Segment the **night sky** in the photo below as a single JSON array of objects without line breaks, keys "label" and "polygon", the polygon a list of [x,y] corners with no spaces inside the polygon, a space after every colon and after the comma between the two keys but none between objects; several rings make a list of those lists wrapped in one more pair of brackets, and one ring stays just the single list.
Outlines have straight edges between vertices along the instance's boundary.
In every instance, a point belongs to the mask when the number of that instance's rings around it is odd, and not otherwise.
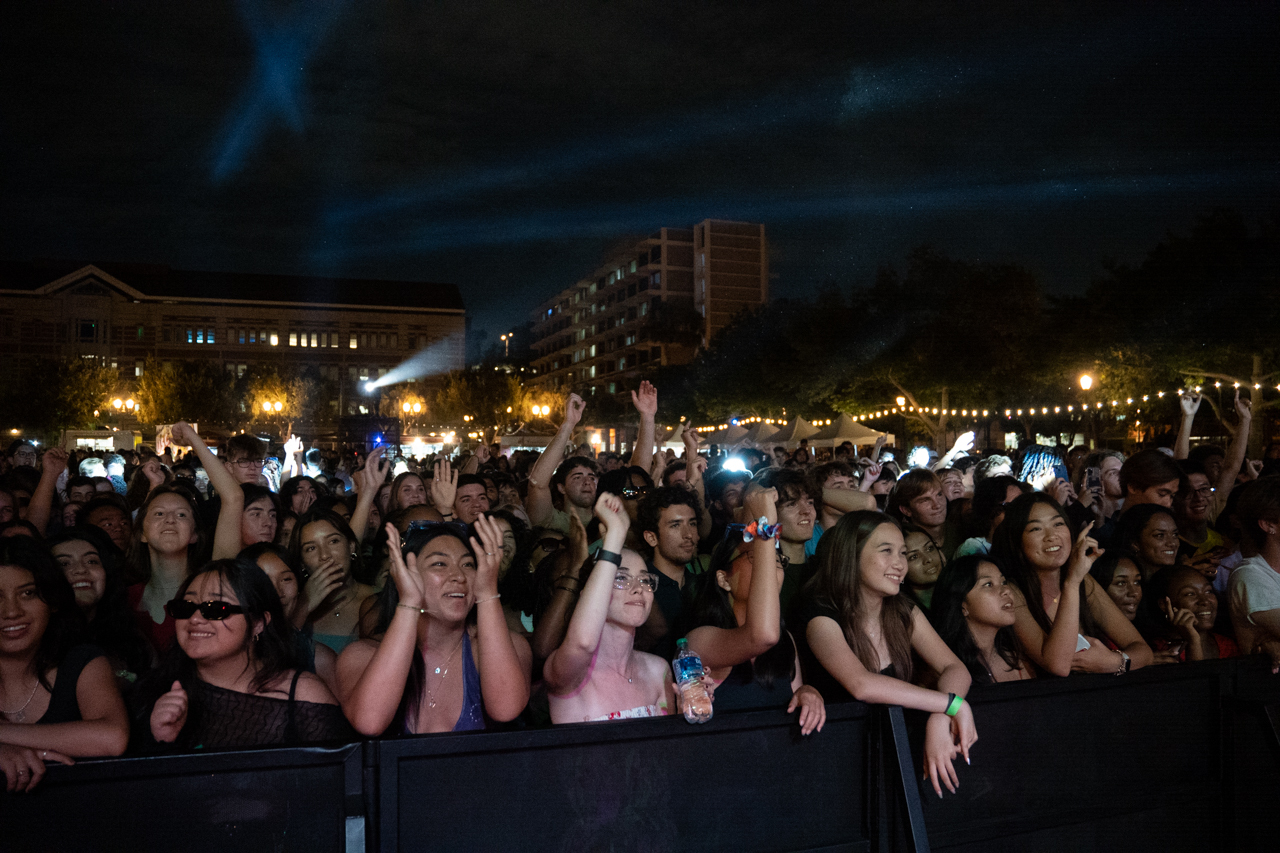
[{"label": "night sky", "polygon": [[447,281],[460,284],[475,331],[497,338],[543,299],[588,274],[620,239],[711,217],[765,222],[771,242],[775,296],[803,295],[825,280],[857,285],[923,242],[959,257],[1020,261],[1058,292],[1080,291],[1108,257],[1136,262],[1168,229],[1185,230],[1199,213],[1223,204],[1255,218],[1280,200],[1280,3],[888,3],[422,2],[40,2],[5,3],[0,12],[0,216],[0,257],[149,261],[179,268]]}]

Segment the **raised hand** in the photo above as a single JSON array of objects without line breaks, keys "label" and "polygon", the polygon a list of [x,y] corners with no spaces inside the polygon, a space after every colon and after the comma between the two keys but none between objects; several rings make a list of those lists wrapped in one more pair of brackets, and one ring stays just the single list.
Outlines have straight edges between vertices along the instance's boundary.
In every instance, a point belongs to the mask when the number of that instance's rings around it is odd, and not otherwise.
[{"label": "raised hand", "polygon": [[750,520],[757,520],[762,516],[766,518],[769,525],[775,524],[777,520],[777,511],[776,507],[778,495],[776,488],[760,488],[753,483],[754,488],[749,488],[744,495],[743,504]]},{"label": "raised hand", "polygon": [[159,459],[155,457],[151,457],[143,464],[142,469],[144,475],[148,481],[150,488],[157,488],[165,483],[164,471]]},{"label": "raised hand", "polygon": [[434,470],[434,477],[430,491],[432,502],[437,511],[445,515],[452,515],[457,491],[458,472],[453,470],[448,459],[443,458],[435,463]]},{"label": "raised hand", "polygon": [[477,568],[476,599],[487,598],[497,595],[499,569],[503,553],[503,534],[496,522],[490,516],[480,515],[473,526],[477,536],[472,536],[471,544],[476,556]]},{"label": "raised hand", "polygon": [[575,393],[571,393],[566,402],[565,419],[562,426],[567,426],[571,428],[575,427],[580,421],[585,409],[585,403],[582,397]]},{"label": "raised hand", "polygon": [[188,423],[184,421],[179,421],[171,426],[170,430],[171,442],[173,445],[189,447],[194,446],[192,438],[197,436],[195,429]]},{"label": "raised hand", "polygon": [[1246,480],[1256,480],[1260,476],[1263,466],[1263,460],[1246,460],[1242,470],[1245,475]]},{"label": "raised hand", "polygon": [[694,455],[688,465],[689,475],[686,484],[688,488],[694,489],[697,484],[702,481],[704,473],[708,466],[707,460],[700,456]]},{"label": "raised hand", "polygon": [[425,599],[425,583],[421,573],[416,567],[416,555],[412,553],[404,556],[399,530],[389,522],[386,526],[390,567],[389,572],[392,581],[395,585],[399,601],[409,607],[421,608]]},{"label": "raised hand", "polygon": [[308,616],[319,609],[328,597],[341,588],[345,581],[345,571],[340,563],[335,562],[316,570],[307,577],[302,592],[302,601]]},{"label": "raised hand", "polygon": [[640,383],[639,389],[631,392],[633,404],[638,412],[643,416],[654,417],[657,411],[658,401],[657,390],[649,381],[645,380]]},{"label": "raised hand", "polygon": [[858,486],[859,490],[865,492],[870,491],[871,488],[881,475],[882,467],[880,463],[873,458],[860,460],[863,465],[863,472]]},{"label": "raised hand", "polygon": [[1235,394],[1234,407],[1241,424],[1246,424],[1250,422],[1252,417],[1252,401],[1247,397],[1242,399],[1238,388]]},{"label": "raised hand", "polygon": [[491,457],[491,452],[489,446],[482,441],[476,449],[475,455],[478,465],[483,465],[490,461]]},{"label": "raised hand", "polygon": [[887,434],[883,434],[877,438],[870,458],[873,463],[879,463],[881,457],[881,453],[887,441],[888,436]]},{"label": "raised hand", "polygon": [[1062,506],[1066,506],[1076,498],[1076,494],[1074,489],[1066,479],[1059,477],[1054,480],[1045,490],[1050,496]]},{"label": "raised hand", "polygon": [[1068,583],[1078,584],[1082,582],[1096,560],[1104,554],[1106,550],[1099,548],[1097,540],[1088,535],[1094,526],[1094,522],[1088,522],[1078,535],[1071,554]]},{"label": "raised hand", "polygon": [[972,430],[959,435],[952,448],[952,453],[965,452],[971,451],[975,443],[975,434]]},{"label": "raised hand", "polygon": [[682,441],[686,449],[686,453],[691,457],[697,454],[697,448],[701,439],[696,430],[691,427],[686,427],[682,435]]},{"label": "raised hand", "polygon": [[357,474],[357,490],[362,496],[367,490],[370,495],[376,495],[377,491],[385,481],[389,464],[383,457],[385,446],[379,446],[370,451],[367,456],[364,467]]},{"label": "raised hand", "polygon": [[1189,645],[1199,643],[1199,635],[1195,627],[1196,618],[1193,612],[1185,608],[1175,607],[1167,596],[1163,601],[1162,609],[1177,633],[1185,639]]},{"label": "raised hand", "polygon": [[1195,416],[1202,402],[1202,395],[1198,393],[1187,391],[1180,396],[1179,401],[1180,410],[1184,418],[1191,418]]},{"label": "raised hand", "polygon": [[625,535],[630,525],[630,520],[624,509],[621,501],[617,496],[607,493],[600,493],[594,508],[595,515],[600,521],[600,536],[603,541],[608,535],[614,533]]},{"label": "raised hand", "polygon": [[180,682],[175,680],[170,690],[157,699],[150,716],[150,728],[154,739],[158,742],[170,743],[176,740],[187,720],[189,703],[188,696]]},{"label": "raised hand", "polygon": [[44,452],[42,459],[42,475],[56,478],[67,469],[69,458],[67,452],[59,447],[52,447]]},{"label": "raised hand", "polygon": [[290,435],[284,446],[284,452],[286,456],[291,456],[302,453],[304,448],[302,440],[297,435]]}]

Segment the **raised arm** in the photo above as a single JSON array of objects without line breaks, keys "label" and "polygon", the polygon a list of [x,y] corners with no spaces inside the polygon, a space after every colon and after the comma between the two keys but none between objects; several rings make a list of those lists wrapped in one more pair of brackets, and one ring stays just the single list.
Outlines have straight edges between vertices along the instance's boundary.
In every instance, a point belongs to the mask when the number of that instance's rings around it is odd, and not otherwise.
[{"label": "raised arm", "polygon": [[1190,447],[1190,436],[1194,419],[1202,400],[1202,395],[1188,390],[1180,396],[1179,401],[1181,415],[1180,424],[1174,447],[1174,459],[1179,460],[1188,459]]},{"label": "raised arm", "polygon": [[68,465],[68,454],[61,447],[52,447],[45,451],[42,460],[42,467],[40,479],[36,489],[32,495],[28,507],[27,520],[43,535],[47,533],[48,522],[52,512],[52,504],[58,478]]},{"label": "raised arm", "polygon": [[699,509],[698,530],[700,538],[704,538],[711,533],[713,522],[707,501],[704,474],[708,464],[706,459],[698,455],[697,448],[699,437],[696,431],[691,428],[686,428],[682,436],[686,452],[686,485],[699,496]]},{"label": "raised arm", "polygon": [[577,513],[569,513],[570,528],[568,538],[569,546],[567,550],[555,556],[557,574],[553,574],[553,596],[546,609],[536,622],[532,642],[534,652],[537,658],[544,661],[561,645],[567,632],[568,624],[582,590],[582,583],[579,574],[588,556],[588,541],[585,527]]},{"label": "raised arm", "polygon": [[205,469],[211,484],[220,497],[220,507],[213,545],[212,559],[233,559],[242,548],[241,523],[244,501],[241,486],[222,461],[215,457],[193,427],[183,421],[174,424],[171,433],[175,444],[191,447]]},{"label": "raised arm", "polygon": [[[1061,590],[1058,608],[1051,630],[1046,634],[1030,613],[1025,600],[1018,601],[1015,594],[1015,618],[1014,631],[1020,643],[1035,664],[1048,672],[1065,677],[1071,673],[1079,635],[1080,585],[1094,561],[1104,553],[1089,534],[1093,526],[1091,521],[1078,534],[1072,553],[1068,578]],[[1028,596],[1041,594],[1039,588],[1014,592]]]},{"label": "raised arm", "polygon": [[[781,631],[780,606],[780,588],[777,567],[776,535],[766,537],[758,533],[747,546],[750,550],[752,565],[745,621],[731,630],[708,625],[696,628],[688,634],[689,645],[699,654],[705,667],[716,668],[738,665],[761,655],[778,643]],[[769,526],[777,524],[777,490],[756,487],[747,493],[744,502],[753,519],[766,518]],[[718,578],[710,578],[708,582],[717,582]]]},{"label": "raised arm", "polygon": [[961,434],[948,452],[940,458],[936,462],[930,469],[936,472],[948,467],[960,453],[969,451],[974,447],[975,433],[970,431]]},{"label": "raised arm", "polygon": [[301,439],[291,434],[284,446],[284,461],[281,468],[280,477],[280,484],[281,488],[289,480],[301,475],[303,468],[303,460],[304,448]]},{"label": "raised arm", "polygon": [[657,390],[651,383],[644,379],[637,390],[631,392],[633,404],[640,415],[640,422],[637,441],[629,465],[642,468],[647,471],[651,468],[655,442],[656,432]]},{"label": "raised arm", "polygon": [[1227,498],[1245,461],[1251,425],[1252,413],[1251,399],[1246,398],[1242,399],[1237,388],[1234,405],[1238,418],[1238,425],[1227,450],[1226,456],[1218,482],[1214,484],[1215,488],[1215,516],[1225,504]]},{"label": "raised arm", "polygon": [[393,721],[404,692],[412,660],[417,651],[417,629],[425,597],[423,577],[416,564],[416,555],[403,556],[399,531],[391,524],[387,524],[390,579],[395,585],[399,600],[390,624],[381,641],[359,640],[344,649],[337,661],[338,698],[348,720],[359,733],[371,737],[381,735]]},{"label": "raised arm", "polygon": [[550,486],[551,477],[564,457],[565,451],[573,432],[581,418],[585,407],[583,399],[572,392],[567,399],[565,417],[555,437],[536,461],[529,475],[526,507],[532,527],[545,526],[551,518],[554,508]]},{"label": "raised arm", "polygon": [[824,489],[822,491],[822,500],[824,504],[833,507],[843,513],[862,510],[875,510],[877,506],[874,496],[866,491],[850,489]]},{"label": "raised arm", "polygon": [[357,503],[351,518],[351,528],[359,538],[363,539],[367,530],[369,515],[373,508],[377,492],[385,480],[388,463],[381,457],[386,447],[380,446],[370,451],[366,458],[365,465],[355,476],[357,487]]},{"label": "raised arm", "polygon": [[516,718],[528,704],[530,689],[531,652],[527,640],[508,629],[498,593],[499,566],[503,550],[503,535],[496,522],[487,516],[479,516],[474,525],[477,536],[471,537],[471,545],[476,555],[475,602],[477,617],[478,661],[482,695],[486,713],[498,722],[508,722]]},{"label": "raised arm", "polygon": [[[544,666],[544,675],[550,692],[561,694],[573,691],[587,678],[591,661],[599,645],[606,620],[617,567],[617,558],[600,556],[587,581],[569,623],[564,642],[548,658]],[[620,554],[623,549],[629,521],[620,499],[608,493],[601,493],[594,510],[603,530],[601,553]]]}]

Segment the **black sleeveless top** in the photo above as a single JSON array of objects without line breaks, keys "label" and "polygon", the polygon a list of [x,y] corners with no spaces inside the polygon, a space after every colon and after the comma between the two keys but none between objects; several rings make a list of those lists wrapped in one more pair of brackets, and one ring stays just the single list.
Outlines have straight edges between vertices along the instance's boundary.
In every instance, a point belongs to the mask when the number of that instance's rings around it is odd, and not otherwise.
[{"label": "black sleeveless top", "polygon": [[[797,643],[805,683],[814,687],[822,696],[826,704],[856,701],[843,685],[823,667],[814,654],[807,640],[807,627],[809,622],[818,617],[825,616],[840,624],[843,616],[834,608],[817,603],[811,596],[806,594],[799,603],[797,610]],[[898,677],[892,663],[881,670],[879,674],[894,677]]]},{"label": "black sleeveless top", "polygon": [[78,681],[85,667],[95,658],[105,656],[105,652],[97,646],[82,644],[73,647],[67,654],[57,669],[56,680],[46,713],[35,723],[40,724],[47,724],[82,721],[76,693]]},{"label": "black sleeveless top", "polygon": [[[790,678],[779,676],[767,686],[757,679],[752,661],[747,661],[734,667],[724,681],[716,687],[714,695],[714,706],[717,711],[751,710],[782,707],[786,708],[793,695]],[[779,643],[789,649],[792,661],[797,653],[790,633],[784,628]]]}]

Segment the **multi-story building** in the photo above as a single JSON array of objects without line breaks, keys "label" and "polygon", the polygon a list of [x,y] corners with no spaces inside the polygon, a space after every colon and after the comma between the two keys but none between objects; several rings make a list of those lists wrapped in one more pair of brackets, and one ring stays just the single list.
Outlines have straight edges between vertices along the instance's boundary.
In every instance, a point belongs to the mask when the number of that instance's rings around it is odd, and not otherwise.
[{"label": "multi-story building", "polygon": [[764,225],[707,219],[690,229],[665,228],[618,251],[590,275],[538,306],[533,315],[532,344],[535,383],[546,388],[576,388],[583,392],[617,394],[632,386],[646,367],[686,363],[740,312],[763,304],[768,298],[768,252]]},{"label": "multi-story building", "polygon": [[0,265],[0,351],[11,371],[40,358],[93,357],[119,371],[123,384],[142,373],[146,361],[206,360],[220,363],[239,377],[252,365],[309,366],[340,390],[337,399],[326,401],[332,415],[361,415],[373,407],[363,384],[382,375],[415,352],[431,344],[442,343],[440,367],[459,370],[464,364],[465,309],[456,285],[448,284],[186,271],[160,266],[120,264],[80,265],[41,263]]}]

